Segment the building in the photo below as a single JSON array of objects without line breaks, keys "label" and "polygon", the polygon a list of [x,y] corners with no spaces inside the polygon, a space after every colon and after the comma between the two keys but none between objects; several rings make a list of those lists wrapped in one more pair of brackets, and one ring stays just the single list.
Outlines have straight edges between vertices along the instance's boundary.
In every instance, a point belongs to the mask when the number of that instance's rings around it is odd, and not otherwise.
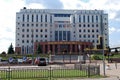
[{"label": "building", "polygon": [[[104,35],[104,46],[108,46],[109,45],[108,26],[108,14],[107,14],[102,10],[72,10],[54,9],[28,9],[25,7],[16,13],[16,42],[15,51],[18,53],[25,54],[29,54],[35,52],[36,52],[38,44],[43,44],[44,42],[47,46],[48,44],[48,43],[52,45],[56,44],[56,43],[64,45],[66,44],[70,44],[73,42],[77,45],[73,45],[74,49],[75,48],[79,48],[79,45],[82,50],[85,48],[89,48],[92,44],[93,47],[97,47],[98,44],[100,44],[99,37]],[[50,45],[45,47],[45,45],[40,47],[45,50],[43,50],[43,52],[51,50],[52,49],[47,47],[50,47]],[[52,52],[56,53],[55,52],[56,49],[54,47],[56,46],[54,46]],[[71,45],[66,45],[69,46],[65,49],[69,49],[68,48]],[[79,50],[75,50],[73,51],[77,51]],[[57,48],[59,48],[58,45]],[[78,47],[74,47],[74,46],[76,46]],[[59,50],[58,50],[56,51],[61,51]],[[69,50],[70,53],[71,50]],[[33,47],[34,45],[34,49]],[[45,49],[46,48],[48,49]]]}]

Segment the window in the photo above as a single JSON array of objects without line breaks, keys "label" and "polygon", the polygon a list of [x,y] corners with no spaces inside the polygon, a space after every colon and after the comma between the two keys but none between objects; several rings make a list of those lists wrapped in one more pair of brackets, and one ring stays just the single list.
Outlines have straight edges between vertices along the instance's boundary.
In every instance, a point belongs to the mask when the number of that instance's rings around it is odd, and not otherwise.
[{"label": "window", "polygon": [[41,28],[43,25],[44,24],[41,24]]},{"label": "window", "polygon": [[98,16],[96,14],[96,22],[98,22]]},{"label": "window", "polygon": [[90,35],[88,35],[88,38],[90,38]]},{"label": "window", "polygon": [[24,40],[22,40],[22,43],[24,43]]},{"label": "window", "polygon": [[85,14],[83,17],[83,21],[85,24]]},{"label": "window", "polygon": [[79,35],[79,38],[81,38],[81,35]]},{"label": "window", "polygon": [[54,14],[54,17],[70,17],[70,14]]},{"label": "window", "polygon": [[92,24],[92,27],[94,27],[94,24]]},{"label": "window", "polygon": [[89,32],[90,32],[89,28],[88,31]]},{"label": "window", "polygon": [[38,22],[38,15],[36,15],[36,22]]},{"label": "window", "polygon": [[27,27],[29,27],[29,24],[27,24]]},{"label": "window", "polygon": [[23,23],[25,21],[25,17],[23,13]]},{"label": "window", "polygon": [[81,16],[79,14],[79,22],[81,22]]},{"label": "window", "polygon": [[81,24],[79,24],[79,27],[81,27]]},{"label": "window", "polygon": [[50,16],[50,23],[52,23],[52,16]]},{"label": "window", "polygon": [[83,26],[84,27],[86,27],[85,23]]},{"label": "window", "polygon": [[86,35],[84,33],[83,37],[86,38]]},{"label": "window", "polygon": [[29,22],[29,15],[27,15],[27,22]]},{"label": "window", "polygon": [[94,16],[92,16],[92,22],[94,22]]},{"label": "window", "polygon": [[75,17],[73,17],[73,23],[75,23]]},{"label": "window", "polygon": [[79,29],[79,32],[81,32],[81,29]]},{"label": "window", "polygon": [[40,35],[42,39],[43,36],[44,35]]},{"label": "window", "polygon": [[98,28],[96,31],[97,32],[99,32]]},{"label": "window", "polygon": [[42,28],[40,31],[41,32],[43,32]]},{"label": "window", "polygon": [[88,26],[89,27],[90,27],[89,23]]},{"label": "window", "polygon": [[36,24],[36,27],[38,27],[38,24]]},{"label": "window", "polygon": [[88,16],[88,20],[87,18],[89,24],[89,14]]},{"label": "window", "polygon": [[26,30],[22,29],[22,33],[23,32]]},{"label": "window", "polygon": [[34,18],[33,14],[32,17],[32,23],[34,19]]},{"label": "window", "polygon": [[24,38],[24,34],[23,33],[22,38]]},{"label": "window", "polygon": [[85,28],[83,31],[84,32],[86,32]]},{"label": "window", "polygon": [[27,38],[29,38],[29,35],[27,33]]},{"label": "window", "polygon": [[42,14],[41,16],[41,23],[42,21]]},{"label": "window", "polygon": [[29,40],[27,40],[27,43],[29,43]]},{"label": "window", "polygon": [[38,38],[38,35],[36,33],[36,38]]},{"label": "window", "polygon": [[47,29],[45,29],[45,32],[47,32]]},{"label": "window", "polygon": [[31,26],[34,26],[34,24],[31,24]]},{"label": "window", "polygon": [[29,29],[27,29],[27,32],[29,32]]},{"label": "window", "polygon": [[47,35],[45,35],[45,38],[47,38]]},{"label": "window", "polygon": [[47,15],[45,15],[45,22],[47,22]]},{"label": "window", "polygon": [[94,38],[94,35],[92,35],[92,38]]},{"label": "window", "polygon": [[36,32],[38,32],[38,29],[36,29]]},{"label": "window", "polygon": [[45,27],[47,27],[47,24],[45,24]]},{"label": "window", "polygon": [[93,32],[94,32],[93,28],[92,31]]},{"label": "window", "polygon": [[22,24],[22,28],[23,27],[26,25]]},{"label": "window", "polygon": [[98,27],[98,24],[96,24],[96,27]]}]

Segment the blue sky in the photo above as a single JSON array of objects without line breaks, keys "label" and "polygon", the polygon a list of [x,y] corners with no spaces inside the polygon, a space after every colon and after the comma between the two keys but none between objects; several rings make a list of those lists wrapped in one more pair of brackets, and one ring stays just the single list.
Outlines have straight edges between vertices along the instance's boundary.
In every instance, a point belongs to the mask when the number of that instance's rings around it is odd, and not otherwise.
[{"label": "blue sky", "polygon": [[120,1],[118,0],[0,0],[0,6],[1,4],[0,11],[0,54],[3,51],[7,51],[8,48],[11,43],[12,43],[15,48],[15,26],[16,20],[15,22],[16,12],[17,12],[24,7],[30,8],[33,9],[78,9],[95,10],[93,9],[104,10],[107,14],[108,12],[109,18],[109,39],[110,47],[119,46],[120,48]]}]

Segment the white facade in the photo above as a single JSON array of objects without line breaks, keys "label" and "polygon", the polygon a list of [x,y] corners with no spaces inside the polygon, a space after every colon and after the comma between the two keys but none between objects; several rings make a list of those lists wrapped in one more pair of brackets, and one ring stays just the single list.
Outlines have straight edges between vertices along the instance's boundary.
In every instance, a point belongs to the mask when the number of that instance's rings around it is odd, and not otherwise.
[{"label": "white facade", "polygon": [[[19,13],[18,11],[16,14],[16,47],[21,47],[21,52],[24,53],[32,53],[32,48],[33,42],[37,42],[52,41],[76,41],[89,42],[93,42],[94,47],[96,47],[97,44],[98,46],[99,40],[99,35],[100,37],[103,33],[104,34],[105,46],[107,46],[109,45],[108,26],[108,14],[104,13],[104,11],[102,10],[73,10],[49,9],[29,9],[23,8],[25,9],[21,9]],[[33,29],[33,33],[32,31]],[[33,34],[33,38],[32,36]]]}]

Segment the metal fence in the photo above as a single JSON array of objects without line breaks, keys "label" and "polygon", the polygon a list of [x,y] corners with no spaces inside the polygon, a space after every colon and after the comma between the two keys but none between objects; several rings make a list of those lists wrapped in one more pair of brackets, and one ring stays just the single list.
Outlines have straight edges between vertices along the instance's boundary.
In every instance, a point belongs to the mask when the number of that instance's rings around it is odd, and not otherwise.
[{"label": "metal fence", "polygon": [[60,67],[46,67],[48,66],[42,67],[43,66],[37,67],[33,67],[29,68],[31,67],[27,68],[29,67],[23,68],[9,68],[11,67],[7,68],[0,68],[0,79],[3,80],[9,80],[24,79],[31,79],[33,78],[36,79],[34,78],[38,79],[36,78],[41,79],[52,79],[56,78],[54,79],[59,78],[69,78],[73,77],[71,78],[80,77],[90,77],[96,75],[94,76],[99,75],[100,75],[100,67],[98,66],[94,66],[90,67],[92,66],[78,65],[76,65],[72,67],[64,67],[66,66]]}]

